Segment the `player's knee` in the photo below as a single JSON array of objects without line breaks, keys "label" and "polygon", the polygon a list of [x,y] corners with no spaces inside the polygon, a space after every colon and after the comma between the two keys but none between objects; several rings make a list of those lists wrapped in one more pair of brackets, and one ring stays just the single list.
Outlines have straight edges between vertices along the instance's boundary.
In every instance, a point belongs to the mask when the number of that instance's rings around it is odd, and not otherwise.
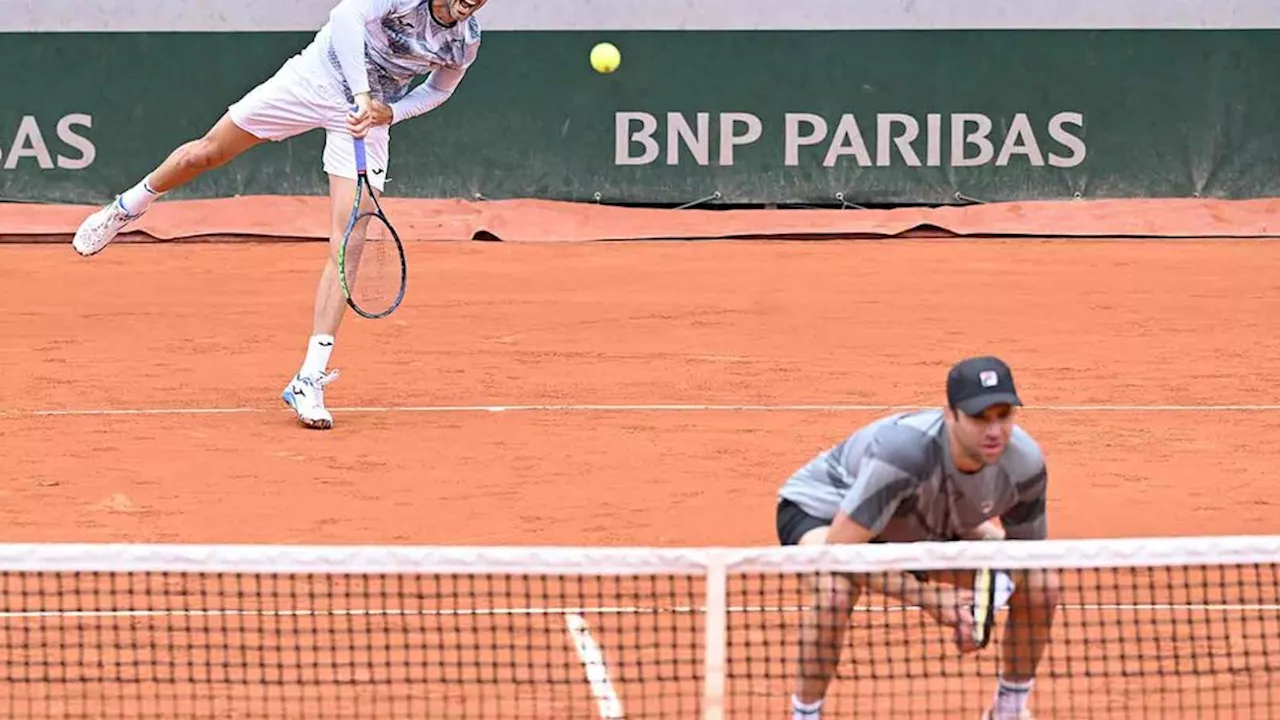
[{"label": "player's knee", "polygon": [[1040,570],[1028,571],[1022,593],[1015,593],[1015,597],[1010,601],[1018,601],[1028,608],[1046,615],[1051,615],[1059,604],[1061,592],[1060,578],[1056,572]]},{"label": "player's knee", "polygon": [[819,577],[815,584],[814,602],[815,608],[821,615],[837,621],[842,619],[848,615],[857,599],[857,587],[846,577],[839,575],[825,575]]},{"label": "player's knee", "polygon": [[219,145],[214,139],[207,136],[186,144],[181,149],[179,153],[178,162],[185,170],[199,172],[206,171],[221,166],[231,159],[230,153]]}]

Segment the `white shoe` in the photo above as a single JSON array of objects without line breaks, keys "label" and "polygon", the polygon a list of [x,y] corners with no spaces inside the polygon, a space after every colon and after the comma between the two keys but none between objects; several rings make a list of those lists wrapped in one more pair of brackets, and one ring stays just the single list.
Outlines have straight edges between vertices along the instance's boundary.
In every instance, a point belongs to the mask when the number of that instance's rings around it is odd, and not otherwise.
[{"label": "white shoe", "polygon": [[303,426],[314,429],[331,429],[334,420],[324,405],[324,387],[338,377],[338,370],[329,372],[307,377],[296,375],[285,388],[282,394],[283,401],[295,410],[299,421]]},{"label": "white shoe", "polygon": [[120,204],[119,196],[117,198],[85,219],[76,231],[73,241],[73,248],[83,256],[93,255],[105,248],[123,228],[144,214],[129,215]]}]

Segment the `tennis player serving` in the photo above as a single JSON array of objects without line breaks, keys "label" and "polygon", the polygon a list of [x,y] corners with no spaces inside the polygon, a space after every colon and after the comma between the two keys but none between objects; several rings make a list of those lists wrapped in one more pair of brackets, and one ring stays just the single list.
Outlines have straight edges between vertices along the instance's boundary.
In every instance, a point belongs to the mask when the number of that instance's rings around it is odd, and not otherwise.
[{"label": "tennis player serving", "polygon": [[[948,372],[946,408],[897,414],[874,421],[816,457],[787,480],[779,490],[777,534],[783,545],[1000,539],[1045,539],[1047,467],[1037,443],[1012,421],[1020,402],[1009,366],[995,357],[976,357],[958,363]],[[960,652],[975,651],[972,575],[930,572],[860,576],[830,575],[816,581],[814,600],[801,629],[798,679],[792,701],[793,720],[819,720],[828,685],[837,668],[850,613],[863,589],[876,590],[917,606],[953,630]],[[994,702],[983,714],[984,720],[1026,720],[1032,716],[1027,707],[1037,668],[1048,644],[1059,595],[1058,576],[1050,571],[1013,571],[1014,586],[1001,647],[1002,662]]]},{"label": "tennis player serving", "polygon": [[[310,44],[269,78],[232,105],[205,136],[176,148],[156,169],[83,222],[72,241],[76,251],[86,256],[98,253],[163,195],[230,161],[261,142],[284,140],[318,128],[327,134],[322,164],[329,179],[330,215],[330,255],[320,277],[315,300],[312,331],[301,367],[286,387],[282,395],[306,428],[329,429],[334,421],[324,402],[324,387],[338,375],[327,368],[346,305],[336,261],[355,198],[357,173],[353,138],[365,138],[369,183],[379,197],[384,189],[388,167],[390,127],[433,110],[450,98],[477,56],[482,34],[474,14],[488,0],[341,0]],[[428,79],[410,91],[411,82],[424,75]]]}]

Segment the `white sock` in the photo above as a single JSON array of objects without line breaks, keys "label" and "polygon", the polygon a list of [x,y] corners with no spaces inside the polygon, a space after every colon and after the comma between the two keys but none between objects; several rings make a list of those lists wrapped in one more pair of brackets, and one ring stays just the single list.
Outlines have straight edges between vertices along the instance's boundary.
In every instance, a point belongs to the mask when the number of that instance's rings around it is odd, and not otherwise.
[{"label": "white sock", "polygon": [[164,194],[150,188],[149,176],[141,180],[138,184],[121,194],[118,201],[121,208],[130,215],[137,215],[145,211],[158,199]]},{"label": "white sock", "polygon": [[999,678],[993,714],[996,720],[1014,719],[1018,718],[1021,712],[1026,708],[1030,692],[1035,680],[1029,680],[1024,683],[1012,682]]},{"label": "white sock", "polygon": [[305,377],[319,375],[326,371],[335,340],[334,335],[320,334],[311,337],[308,343],[306,355],[299,375]]},{"label": "white sock", "polygon": [[821,710],[823,703],[821,699],[812,703],[802,703],[797,696],[792,694],[792,720],[820,720]]}]

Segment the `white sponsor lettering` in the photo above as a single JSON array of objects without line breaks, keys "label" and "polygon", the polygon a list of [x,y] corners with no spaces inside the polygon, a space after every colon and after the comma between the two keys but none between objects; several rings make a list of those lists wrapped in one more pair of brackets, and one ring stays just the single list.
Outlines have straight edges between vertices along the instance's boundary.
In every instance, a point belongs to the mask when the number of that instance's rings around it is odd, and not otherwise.
[{"label": "white sponsor lettering", "polygon": [[[720,166],[732,166],[734,162],[734,147],[749,145],[759,140],[763,131],[762,121],[757,116],[747,113],[734,112],[721,114],[720,153]],[[735,129],[740,125],[746,126],[744,132],[740,135]]]},{"label": "white sponsor lettering", "polygon": [[24,115],[13,129],[0,127],[0,170],[13,171],[34,167],[43,170],[63,169],[68,170],[81,170],[91,166],[96,157],[96,146],[82,131],[92,127],[92,117],[86,114],[74,113],[62,117],[54,123],[51,134],[48,124],[33,115]]},{"label": "white sponsor lettering", "polygon": [[[736,112],[715,114],[707,112],[696,113],[692,120],[681,113],[667,113],[661,122],[658,115],[644,112],[627,111],[615,113],[615,164],[622,166],[650,165],[665,157],[665,164],[673,166],[690,163],[705,166],[712,164],[712,144],[716,146],[715,164],[726,167],[735,165],[737,148],[754,144],[762,137],[764,126],[762,120],[753,114]],[[660,137],[665,139],[665,154],[659,141]],[[666,128],[665,134],[659,130],[664,123]],[[712,132],[714,114],[716,133]]]},{"label": "white sponsor lettering", "polygon": [[780,123],[770,124],[758,115],[747,113],[653,113],[629,111],[615,114],[615,163],[619,165],[650,165],[664,158],[667,165],[733,166],[741,149],[751,146],[750,153],[772,152],[778,142],[765,139],[781,130],[781,162],[784,167],[816,166],[831,168],[844,164],[884,168],[1016,166],[1070,168],[1080,165],[1088,155],[1083,134],[1085,115],[1072,111],[1059,112],[1045,119],[1023,111],[1000,117],[977,112],[931,113],[920,116],[897,112],[857,115],[849,112],[833,118],[810,112],[785,112]]},{"label": "white sponsor lettering", "polygon": [[1062,112],[1054,116],[1049,123],[1049,134],[1053,140],[1071,150],[1072,154],[1066,157],[1056,154],[1050,154],[1049,161],[1052,166],[1066,168],[1075,167],[1083,162],[1087,154],[1087,148],[1083,139],[1069,132],[1065,127],[1068,123],[1078,129],[1084,129],[1084,115],[1077,112]]},{"label": "white sponsor lettering", "polygon": [[[660,154],[659,143],[652,137],[658,128],[658,121],[654,115],[641,112],[618,112],[615,116],[615,165],[647,165],[657,160]],[[641,155],[633,155],[631,151],[637,142],[644,148]],[[639,130],[632,130],[637,121],[640,125]]]}]

